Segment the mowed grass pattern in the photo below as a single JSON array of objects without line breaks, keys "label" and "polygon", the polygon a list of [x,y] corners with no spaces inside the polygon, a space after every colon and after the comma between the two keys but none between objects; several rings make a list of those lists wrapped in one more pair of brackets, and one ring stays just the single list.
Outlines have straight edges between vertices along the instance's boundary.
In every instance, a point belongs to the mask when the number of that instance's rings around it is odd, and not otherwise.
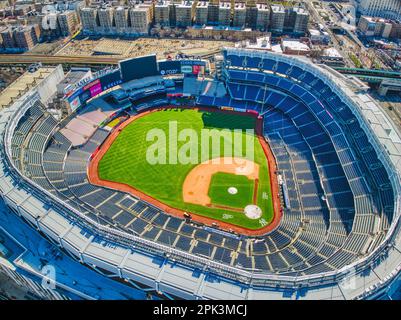
[{"label": "mowed grass pattern", "polygon": [[[238,175],[221,172],[213,174],[211,181],[209,190],[208,195],[210,198],[212,204],[225,206],[242,209],[247,205],[252,203],[253,199],[253,194],[254,190],[255,180],[252,180],[245,176]],[[230,194],[227,190],[231,187],[237,188],[237,194]]]},{"label": "mowed grass pattern", "polygon": [[[262,208],[263,214],[260,220],[250,220],[242,213],[190,204],[183,202],[182,191],[182,186],[186,176],[197,164],[169,164],[169,149],[167,144],[164,151],[167,156],[167,164],[161,164],[151,165],[146,158],[147,150],[155,142],[145,140],[150,129],[157,128],[163,130],[169,142],[169,122],[176,121],[178,130],[191,128],[198,132],[201,138],[200,130],[204,128],[231,129],[254,129],[256,119],[250,116],[225,113],[200,111],[187,109],[165,109],[160,111],[150,113],[136,120],[122,130],[107,152],[99,162],[98,173],[101,179],[127,184],[170,206],[187,211],[251,229],[258,229],[272,221],[273,215],[273,209],[268,168],[266,159],[262,148],[256,136],[252,136],[254,148],[254,159],[249,159],[259,164],[260,168],[257,204]],[[245,130],[241,135],[242,141],[241,151],[245,158],[246,135]],[[224,155],[224,144],[221,140],[220,156]],[[187,142],[179,141],[177,145],[178,149]],[[201,156],[200,137],[198,150],[200,162]],[[175,139],[178,137],[171,136],[170,138]]]}]

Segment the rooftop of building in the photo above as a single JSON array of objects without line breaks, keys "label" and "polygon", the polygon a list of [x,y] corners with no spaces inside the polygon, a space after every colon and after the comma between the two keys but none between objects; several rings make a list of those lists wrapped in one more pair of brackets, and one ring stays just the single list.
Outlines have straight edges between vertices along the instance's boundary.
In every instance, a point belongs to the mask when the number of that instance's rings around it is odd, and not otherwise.
[{"label": "rooftop of building", "polygon": [[360,20],[361,19],[364,19],[368,21],[369,22],[391,22],[391,20],[378,17],[365,16],[361,16]]},{"label": "rooftop of building", "polygon": [[235,7],[233,8],[238,9],[246,9],[246,7],[245,3],[235,3]]},{"label": "rooftop of building", "polygon": [[76,4],[71,4],[68,2],[66,3],[57,3],[47,4],[43,5],[42,9],[41,10],[42,13],[53,12],[71,12],[75,11],[76,7]]},{"label": "rooftop of building", "polygon": [[9,106],[16,99],[20,97],[33,87],[37,85],[42,80],[46,78],[54,69],[54,67],[40,67],[37,71],[33,72],[27,72],[25,73],[0,93],[0,110]]},{"label": "rooftop of building", "polygon": [[193,4],[193,2],[189,1],[182,1],[182,2],[177,4],[176,7],[179,8],[183,8],[183,7],[187,8],[191,8]]},{"label": "rooftop of building", "polygon": [[63,90],[67,88],[72,85],[76,84],[78,82],[90,72],[91,72],[91,68],[71,68],[71,69],[62,81],[58,84],[58,88],[59,90]]},{"label": "rooftop of building", "polygon": [[84,7],[79,10],[84,11],[92,11],[95,9],[91,7]]},{"label": "rooftop of building", "polygon": [[257,41],[252,42],[248,40],[239,42],[235,44],[235,47],[257,50],[266,50],[270,51],[272,49],[270,35],[260,37],[255,40]]},{"label": "rooftop of building", "polygon": [[99,11],[110,11],[114,10],[114,7],[110,7],[106,6],[108,7],[103,7],[99,8]]},{"label": "rooftop of building", "polygon": [[321,31],[320,31],[316,29],[310,29],[308,30],[310,34],[310,35],[315,36],[321,35]]},{"label": "rooftop of building", "polygon": [[275,4],[271,5],[271,11],[274,13],[284,13],[285,11],[284,6],[280,4]]},{"label": "rooftop of building", "polygon": [[322,56],[326,57],[339,58],[343,58],[342,56],[336,48],[330,47],[332,48],[327,48],[323,50],[323,52]]},{"label": "rooftop of building", "polygon": [[284,41],[283,39],[281,44],[283,48],[287,48],[291,50],[298,51],[310,51],[310,49],[308,45],[298,40],[294,39],[285,39]]},{"label": "rooftop of building", "polygon": [[5,26],[4,29],[1,29],[0,32],[23,32],[30,31],[33,27],[38,26],[34,24],[30,24],[28,25],[19,25]]},{"label": "rooftop of building", "polygon": [[200,1],[197,3],[197,7],[207,7],[209,6],[209,2],[205,1]]},{"label": "rooftop of building", "polygon": [[257,6],[258,10],[263,10],[270,11],[270,8],[268,4],[263,3],[259,3],[255,6]]},{"label": "rooftop of building", "polygon": [[141,3],[142,4],[138,4],[128,9],[131,11],[136,12],[148,12],[150,8],[150,5],[149,4]]},{"label": "rooftop of building", "polygon": [[231,7],[231,3],[229,2],[220,2],[219,7],[221,8],[225,8],[230,9]]},{"label": "rooftop of building", "polygon": [[155,7],[167,7],[172,4],[171,3],[170,1],[158,1],[155,3]]},{"label": "rooftop of building", "polygon": [[302,7],[297,6],[299,7],[295,7],[294,6],[293,11],[300,15],[309,15],[308,9],[307,11],[306,8]]}]

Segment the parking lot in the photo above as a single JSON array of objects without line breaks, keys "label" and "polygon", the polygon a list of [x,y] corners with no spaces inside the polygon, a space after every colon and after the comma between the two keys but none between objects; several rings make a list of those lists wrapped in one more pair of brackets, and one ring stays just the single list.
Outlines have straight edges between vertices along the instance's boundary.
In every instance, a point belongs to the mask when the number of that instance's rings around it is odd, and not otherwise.
[{"label": "parking lot", "polygon": [[103,38],[99,40],[84,39],[82,40],[73,40],[56,53],[56,55],[79,56],[88,56],[97,55],[126,58],[151,54],[156,53],[158,59],[163,59],[169,57],[175,57],[179,52],[188,55],[201,56],[215,51],[224,46],[232,46],[233,42],[223,41],[213,41],[195,40],[173,39],[141,38],[134,40],[107,39]]}]

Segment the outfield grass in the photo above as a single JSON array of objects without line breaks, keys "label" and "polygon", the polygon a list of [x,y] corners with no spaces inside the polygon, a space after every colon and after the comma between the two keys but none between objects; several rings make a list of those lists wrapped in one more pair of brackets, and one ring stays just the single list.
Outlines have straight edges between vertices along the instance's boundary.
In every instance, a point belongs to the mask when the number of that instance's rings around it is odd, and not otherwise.
[{"label": "outfield grass", "polygon": [[[208,194],[211,200],[212,204],[227,206],[235,208],[243,208],[248,205],[252,203],[253,199],[254,188],[255,180],[252,180],[245,176],[238,175],[221,172],[218,172],[212,176],[212,177]],[[237,194],[230,194],[227,189],[234,186],[237,190]]]},{"label": "outfield grass", "polygon": [[[268,168],[266,159],[262,148],[256,136],[253,136],[254,151],[254,159],[249,159],[259,164],[259,182],[257,204],[262,208],[263,214],[260,220],[250,220],[242,213],[226,210],[184,203],[182,195],[182,185],[187,175],[197,164],[161,164],[151,165],[146,158],[147,150],[154,142],[145,140],[149,130],[156,128],[163,130],[168,136],[169,121],[177,121],[178,130],[191,128],[199,132],[203,128],[238,129],[251,129],[255,127],[255,118],[245,115],[230,114],[183,109],[166,109],[162,111],[153,112],[138,119],[123,129],[99,163],[98,172],[100,178],[106,180],[125,183],[149,195],[170,206],[201,215],[224,221],[251,229],[258,229],[272,221],[273,215],[273,209]],[[246,135],[244,131],[241,136],[243,142],[241,146],[245,146]],[[177,147],[182,147],[186,141],[179,141]],[[169,150],[168,146],[164,151],[169,159]],[[220,152],[223,157],[223,142]]]}]

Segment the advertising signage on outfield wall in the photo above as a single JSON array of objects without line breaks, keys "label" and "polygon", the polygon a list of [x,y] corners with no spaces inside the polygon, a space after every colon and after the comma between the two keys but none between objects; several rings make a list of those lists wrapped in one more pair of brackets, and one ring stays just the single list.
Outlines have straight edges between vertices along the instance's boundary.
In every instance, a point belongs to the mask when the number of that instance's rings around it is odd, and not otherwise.
[{"label": "advertising signage on outfield wall", "polygon": [[181,68],[181,73],[188,74],[192,74],[192,66],[190,65],[182,65]]},{"label": "advertising signage on outfield wall", "polygon": [[181,73],[181,62],[178,60],[165,60],[167,61],[162,61],[158,62],[159,71],[160,75],[164,76],[165,75],[172,75]]},{"label": "advertising signage on outfield wall", "polygon": [[100,84],[100,79],[97,79],[88,84],[83,87],[83,91],[86,92],[88,91],[90,95],[90,99],[91,98],[101,93],[102,91],[101,82]]},{"label": "advertising signage on outfield wall", "polygon": [[203,74],[205,69],[206,64],[205,61],[199,60],[181,60],[181,72],[185,74],[195,74],[193,75]]},{"label": "advertising signage on outfield wall", "polygon": [[199,60],[167,60],[158,62],[159,74],[163,76],[166,75],[171,75],[183,73],[186,74],[194,74],[196,75],[200,73],[204,73],[205,68],[206,64],[205,61]]},{"label": "advertising signage on outfield wall", "polygon": [[100,77],[99,79],[101,84],[102,90],[104,91],[122,83],[122,81],[120,71],[118,68],[117,70]]},{"label": "advertising signage on outfield wall", "polygon": [[205,61],[201,60],[180,60],[182,66],[184,65],[193,66],[197,65],[198,66],[206,66],[206,65]]}]

